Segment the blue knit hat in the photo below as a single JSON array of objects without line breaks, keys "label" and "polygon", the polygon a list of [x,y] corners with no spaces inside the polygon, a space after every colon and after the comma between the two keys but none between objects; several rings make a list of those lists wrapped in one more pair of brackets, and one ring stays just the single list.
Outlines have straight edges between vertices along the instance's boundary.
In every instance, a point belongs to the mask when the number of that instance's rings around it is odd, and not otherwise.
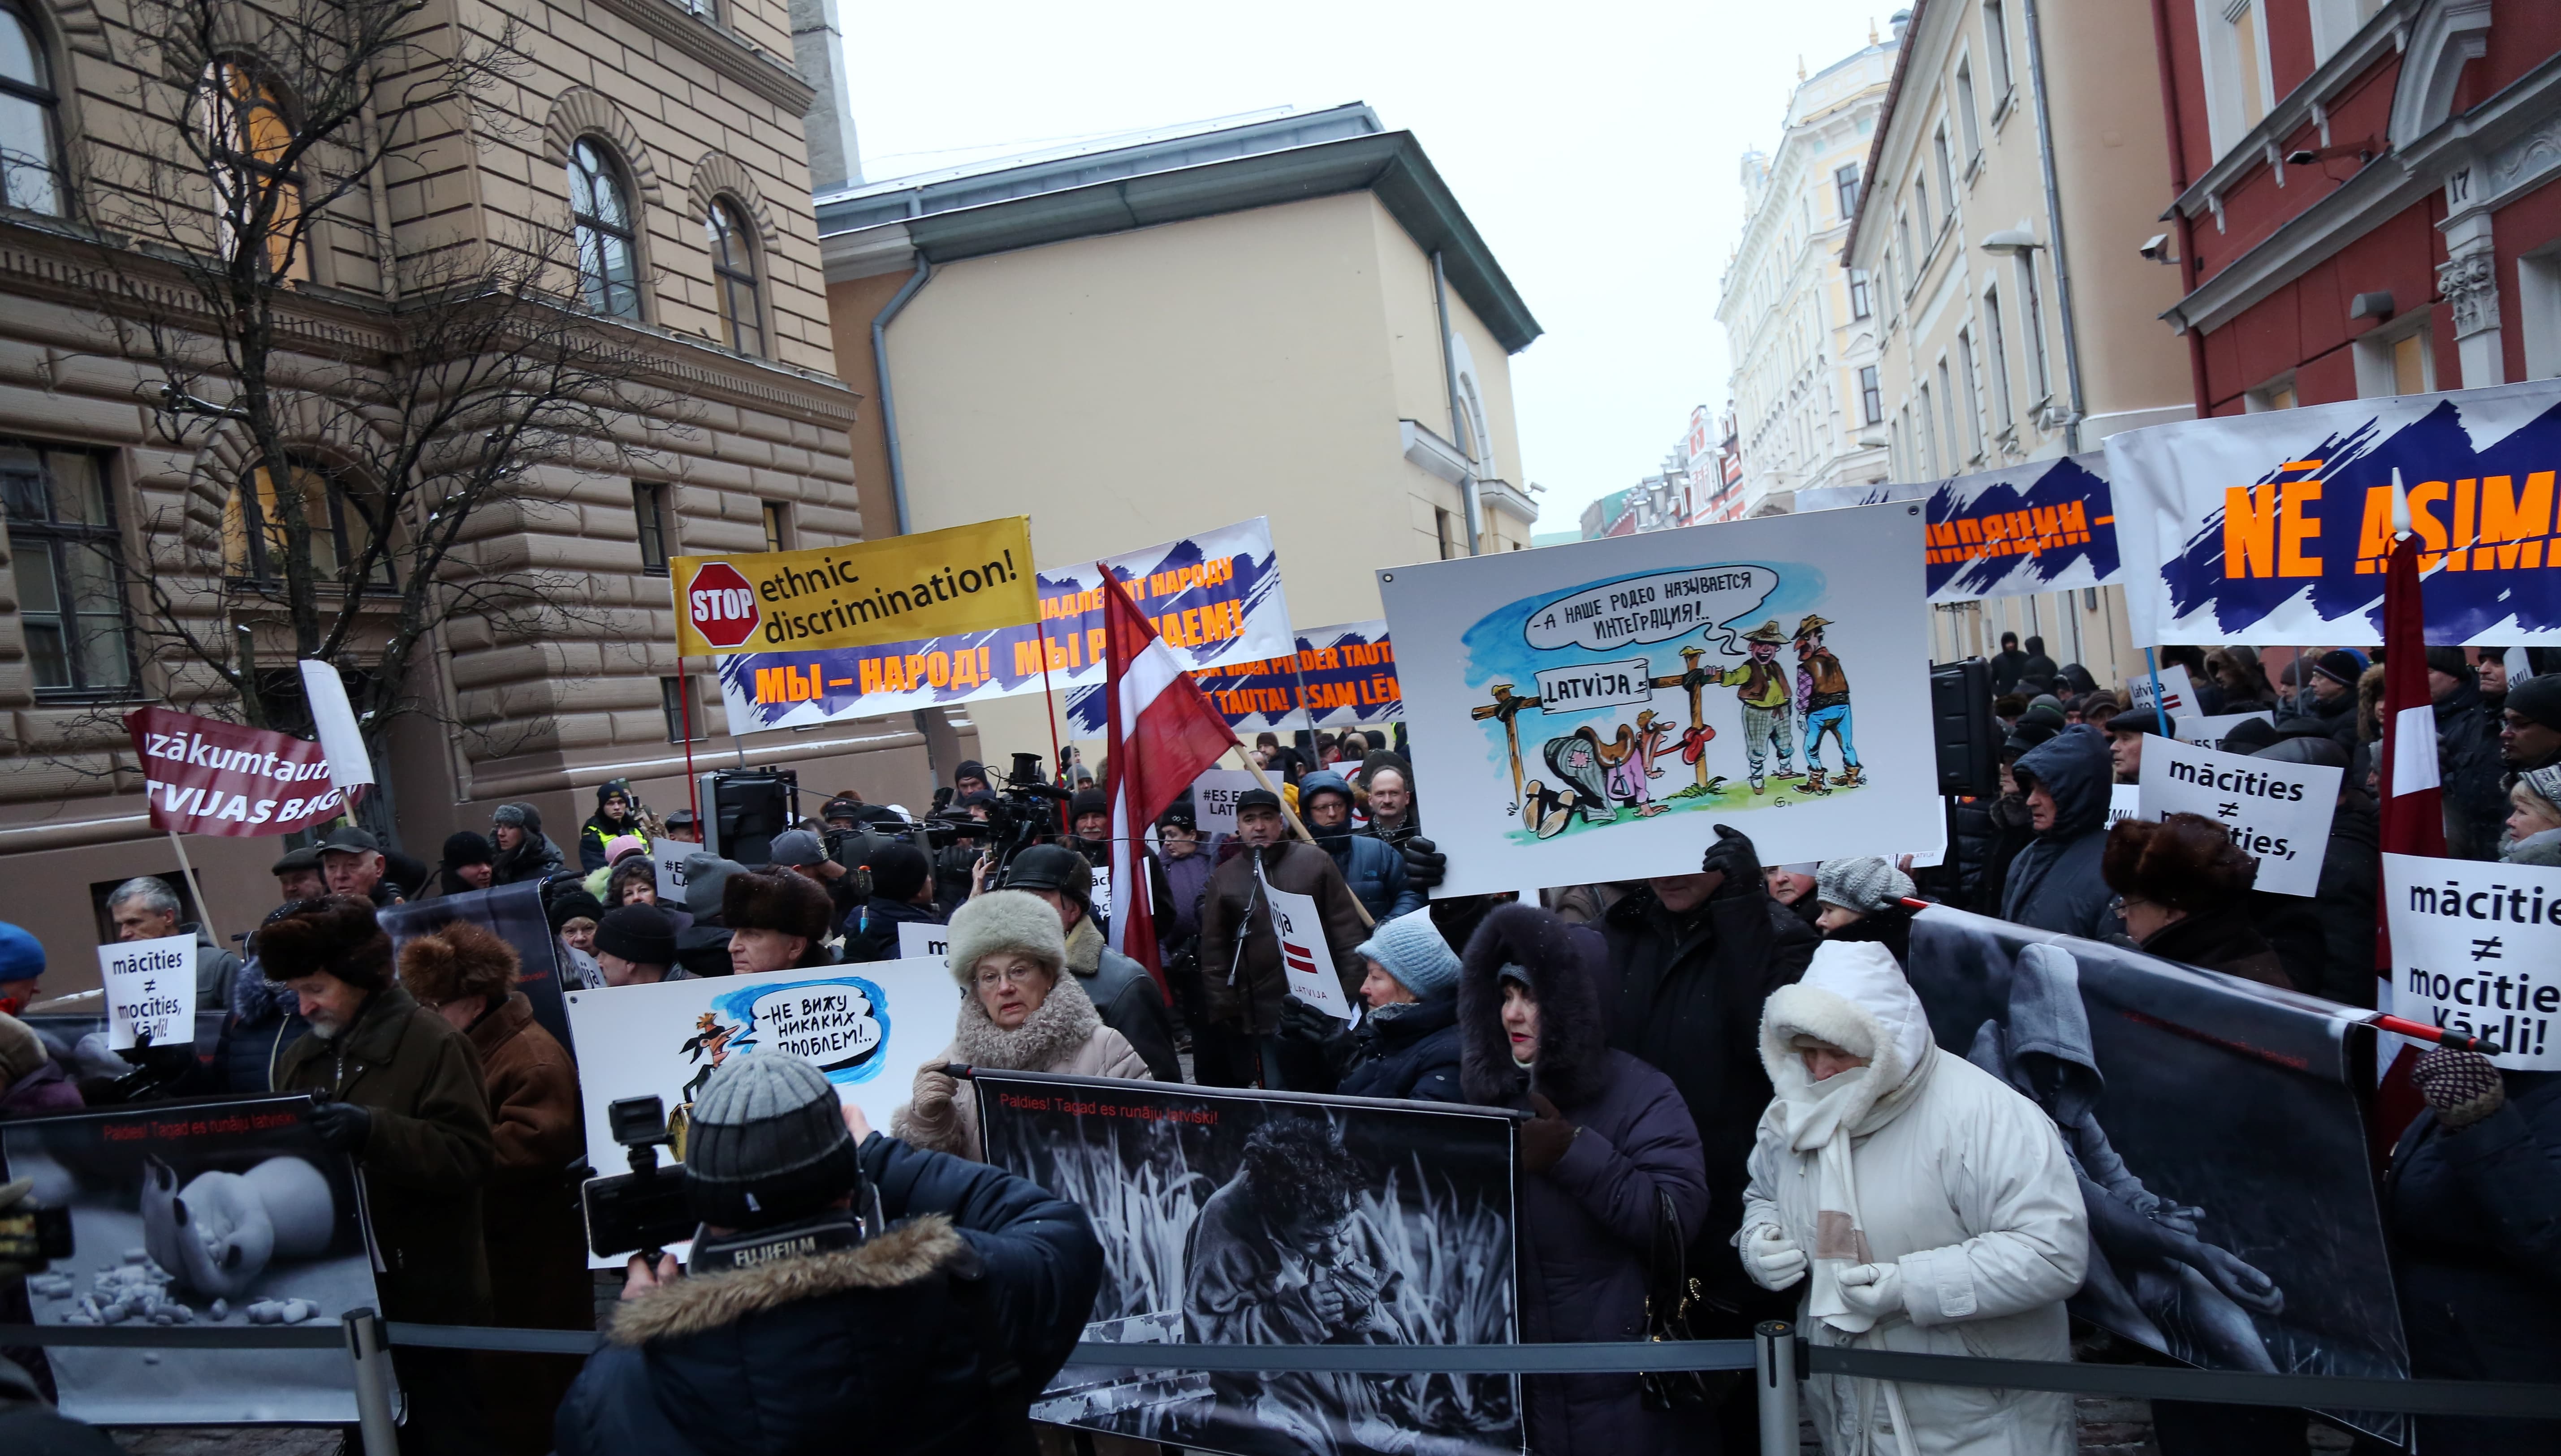
[{"label": "blue knit hat", "polygon": [[1460,959],[1447,944],[1425,908],[1377,923],[1370,938],[1357,946],[1353,954],[1376,961],[1401,985],[1422,1000],[1452,991],[1460,971]]},{"label": "blue knit hat", "polygon": [[37,979],[47,967],[44,948],[34,935],[14,923],[0,921],[0,983]]}]

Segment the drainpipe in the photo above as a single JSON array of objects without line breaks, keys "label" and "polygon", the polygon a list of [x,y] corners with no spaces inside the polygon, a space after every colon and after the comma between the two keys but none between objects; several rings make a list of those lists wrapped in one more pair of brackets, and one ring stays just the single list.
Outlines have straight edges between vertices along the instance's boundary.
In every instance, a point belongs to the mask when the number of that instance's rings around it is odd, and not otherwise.
[{"label": "drainpipe", "polygon": [[[2162,102],[2169,153],[2172,197],[2182,195],[2189,186],[2179,100],[2168,64],[2160,67]],[[2210,413],[2207,377],[2201,331],[2181,314],[2179,330],[2188,344],[2196,417],[2205,417]],[[2198,280],[2194,257],[2192,220],[2173,203],[2169,212],[2177,230],[2182,300],[2194,292]],[[2154,25],[2158,54],[2165,59],[2173,55],[2166,0],[2154,0]]]},{"label": "drainpipe", "polygon": [[1432,254],[1438,320],[1450,412],[1451,441],[1470,463],[1461,487],[1464,520],[1470,558],[1480,554],[1480,507],[1470,439],[1473,433],[1465,428],[1451,341],[1451,326],[1446,277],[1442,252],[1436,248]]},{"label": "drainpipe", "polygon": [[2024,0],[2032,94],[2038,118],[2040,163],[2056,280],[2056,301],[2060,318],[2071,417],[2066,426],[2067,453],[2081,453],[2080,419],[2085,413],[2072,289],[2059,207],[2056,162],[2041,42],[2041,30],[2036,0]]},{"label": "drainpipe", "polygon": [[904,535],[911,531],[911,516],[900,435],[895,409],[890,369],[885,346],[885,330],[934,274],[932,262],[919,252],[916,272],[891,298],[870,324],[879,408],[883,423],[892,490],[897,533]]}]

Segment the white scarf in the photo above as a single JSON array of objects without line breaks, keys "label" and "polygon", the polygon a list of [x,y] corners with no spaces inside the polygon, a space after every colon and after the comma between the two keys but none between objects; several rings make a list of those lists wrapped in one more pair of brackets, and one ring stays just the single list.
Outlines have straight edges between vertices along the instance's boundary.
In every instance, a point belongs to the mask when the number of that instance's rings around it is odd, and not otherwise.
[{"label": "white scarf", "polygon": [[1881,1129],[1911,1105],[1936,1062],[1935,1052],[1881,1097],[1878,1066],[1855,1067],[1818,1082],[1811,1080],[1799,1058],[1780,1076],[1774,1112],[1792,1150],[1815,1155],[1816,1232],[1806,1314],[1848,1334],[1862,1334],[1874,1326],[1875,1318],[1850,1310],[1839,1294],[1839,1275],[1851,1266],[1874,1262],[1861,1217],[1852,1154],[1852,1143]]}]

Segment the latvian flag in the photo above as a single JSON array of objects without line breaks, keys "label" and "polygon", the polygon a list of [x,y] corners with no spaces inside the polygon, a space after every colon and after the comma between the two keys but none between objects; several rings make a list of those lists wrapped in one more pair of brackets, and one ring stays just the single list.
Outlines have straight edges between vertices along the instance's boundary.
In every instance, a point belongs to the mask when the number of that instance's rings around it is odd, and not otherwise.
[{"label": "latvian flag", "polygon": [[1149,879],[1140,849],[1146,830],[1200,775],[1238,742],[1233,733],[1111,570],[1098,564],[1105,584],[1108,726],[1108,795],[1112,813],[1110,937],[1112,947],[1140,962],[1164,986],[1146,884]]}]

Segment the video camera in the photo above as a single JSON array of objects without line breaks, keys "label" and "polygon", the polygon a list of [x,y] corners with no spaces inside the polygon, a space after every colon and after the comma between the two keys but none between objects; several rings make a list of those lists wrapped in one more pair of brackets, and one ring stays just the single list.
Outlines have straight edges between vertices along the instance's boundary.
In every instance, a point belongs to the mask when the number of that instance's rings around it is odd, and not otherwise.
[{"label": "video camera", "polygon": [[40,1205],[23,1198],[13,1206],[0,1212],[0,1265],[13,1265],[26,1274],[43,1273],[54,1260],[70,1259],[76,1252],[71,1212],[68,1207]]},{"label": "video camera", "polygon": [[938,850],[954,845],[966,845],[990,854],[994,865],[987,884],[998,884],[1009,861],[1023,849],[1055,837],[1059,832],[1058,805],[1068,802],[1073,795],[1048,783],[1039,754],[1017,751],[1010,774],[993,789],[996,803],[987,807],[988,817],[983,823],[955,803],[935,813],[925,824],[930,849]]}]

